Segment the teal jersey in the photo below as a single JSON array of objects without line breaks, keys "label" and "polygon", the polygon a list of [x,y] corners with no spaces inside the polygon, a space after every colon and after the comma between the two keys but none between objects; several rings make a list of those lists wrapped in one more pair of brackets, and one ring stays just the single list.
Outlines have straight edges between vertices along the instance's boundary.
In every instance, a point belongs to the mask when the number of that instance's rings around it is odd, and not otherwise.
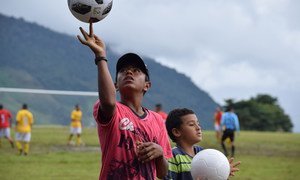
[{"label": "teal jersey", "polygon": [[[192,180],[192,177],[190,172],[191,170],[191,164],[193,157],[187,154],[184,150],[179,147],[174,147],[172,150],[173,157],[169,159],[168,160],[169,166],[168,175],[163,179],[183,180]],[[203,150],[203,148],[199,146],[194,146],[194,150],[195,154],[196,154],[202,150]]]}]

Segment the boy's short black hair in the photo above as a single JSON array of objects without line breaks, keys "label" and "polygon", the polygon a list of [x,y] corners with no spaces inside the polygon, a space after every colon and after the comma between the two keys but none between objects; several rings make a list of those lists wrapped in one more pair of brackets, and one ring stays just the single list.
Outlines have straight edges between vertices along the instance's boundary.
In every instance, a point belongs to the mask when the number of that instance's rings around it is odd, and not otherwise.
[{"label": "boy's short black hair", "polygon": [[170,112],[169,113],[166,120],[166,127],[169,137],[173,140],[171,141],[176,142],[176,137],[173,135],[172,130],[174,128],[175,128],[179,129],[182,123],[181,117],[190,114],[195,114],[194,111],[191,110],[186,108],[178,108],[176,109],[175,109]]},{"label": "boy's short black hair", "polygon": [[226,107],[226,112],[228,112],[234,109],[232,105],[230,105]]}]

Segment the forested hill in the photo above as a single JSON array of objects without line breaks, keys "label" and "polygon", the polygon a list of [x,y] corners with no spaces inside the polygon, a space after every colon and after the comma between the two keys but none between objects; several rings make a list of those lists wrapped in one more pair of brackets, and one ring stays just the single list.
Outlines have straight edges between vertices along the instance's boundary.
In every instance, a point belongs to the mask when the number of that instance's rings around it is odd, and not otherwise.
[{"label": "forested hill", "polygon": [[[69,35],[58,33],[34,23],[30,23],[23,20],[5,16],[0,14],[0,60],[1,64],[0,69],[0,87],[28,88],[33,89],[67,90],[78,91],[97,91],[96,72],[96,68],[93,61],[93,56],[89,49],[81,45],[75,37]],[[173,69],[162,65],[156,62],[148,56],[143,56],[150,70],[150,74],[152,83],[152,87],[149,92],[145,95],[144,102],[144,106],[153,109],[156,103],[162,103],[166,112],[174,108],[181,107],[187,107],[193,109],[199,118],[204,129],[212,129],[213,125],[212,120],[213,111],[217,105],[209,95],[192,83],[191,79]],[[35,115],[37,124],[68,124],[70,112],[75,104],[79,103],[83,110],[85,123],[89,124],[93,122],[92,117],[92,108],[93,104],[97,98],[93,97],[31,94],[14,93],[0,92],[0,100],[3,105],[15,114],[20,107],[22,103],[27,103]],[[114,52],[114,48],[110,46],[108,41],[108,51],[109,67],[114,79],[116,59],[121,55]]]}]

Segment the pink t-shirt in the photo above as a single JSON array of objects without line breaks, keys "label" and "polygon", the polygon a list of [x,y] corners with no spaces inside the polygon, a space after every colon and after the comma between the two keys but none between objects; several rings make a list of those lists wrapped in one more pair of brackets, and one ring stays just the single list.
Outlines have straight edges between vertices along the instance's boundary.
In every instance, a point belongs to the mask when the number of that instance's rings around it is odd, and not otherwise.
[{"label": "pink t-shirt", "polygon": [[98,126],[98,133],[102,154],[102,166],[99,179],[120,179],[141,180],[145,179],[150,180],[156,179],[155,161],[154,160],[147,163],[143,163],[138,160],[136,153],[136,141],[145,142],[154,142],[158,144],[162,147],[166,158],[172,158],[172,151],[166,129],[164,122],[159,114],[144,108],[146,114],[143,118],[137,115],[127,106],[117,102],[115,113],[108,124],[102,124],[98,121],[102,118],[98,114],[99,104],[99,99],[94,106],[94,110],[93,114]]}]

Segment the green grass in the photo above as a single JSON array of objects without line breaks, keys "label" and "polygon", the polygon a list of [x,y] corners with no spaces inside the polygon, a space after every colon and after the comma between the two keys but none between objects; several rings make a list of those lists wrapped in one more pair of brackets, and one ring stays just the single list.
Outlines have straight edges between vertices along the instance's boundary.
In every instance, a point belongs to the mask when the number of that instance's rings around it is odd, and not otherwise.
[{"label": "green grass", "polygon": [[[235,159],[241,161],[240,170],[235,176],[230,179],[256,180],[259,179],[263,180],[268,179],[277,180],[290,180],[299,179],[300,175],[299,168],[300,170],[300,134],[286,133],[258,132],[242,131],[236,137],[235,146],[236,144],[236,154]],[[214,137],[214,132],[210,131],[205,131],[203,141],[199,144],[206,148],[213,148],[221,150],[220,145],[216,141]]]},{"label": "green grass", "polygon": [[100,152],[98,142],[96,129],[92,128],[85,128],[83,134],[83,140],[87,145],[84,147],[71,147],[66,145],[69,134],[69,127],[34,127],[32,134],[32,138],[30,152],[29,156],[21,156],[17,155],[17,150],[11,148],[8,142],[2,139],[2,148],[0,148],[0,174],[0,180],[11,180],[15,179],[28,180],[36,179],[40,180],[55,179],[97,179],[99,174],[100,164]]},{"label": "green grass", "polygon": [[[45,126],[43,127],[34,127],[32,134],[32,139],[30,153],[28,156],[18,156],[16,150],[11,148],[8,142],[2,139],[2,146],[0,149],[0,180],[7,180],[19,179],[24,180],[31,180],[74,179],[83,179],[87,180],[92,179],[98,179],[101,157],[97,135],[97,130],[94,128],[85,128],[83,132],[82,138],[86,145],[83,147],[71,147],[66,145],[69,131],[69,127],[51,126]],[[236,137],[236,160],[241,160],[240,170],[233,179],[257,180],[258,179],[299,179],[300,175],[299,171],[300,167],[300,134],[285,133],[251,132],[243,131]],[[203,141],[199,144],[205,148],[214,148],[220,150],[220,146],[217,142],[213,131],[205,131]]]}]

